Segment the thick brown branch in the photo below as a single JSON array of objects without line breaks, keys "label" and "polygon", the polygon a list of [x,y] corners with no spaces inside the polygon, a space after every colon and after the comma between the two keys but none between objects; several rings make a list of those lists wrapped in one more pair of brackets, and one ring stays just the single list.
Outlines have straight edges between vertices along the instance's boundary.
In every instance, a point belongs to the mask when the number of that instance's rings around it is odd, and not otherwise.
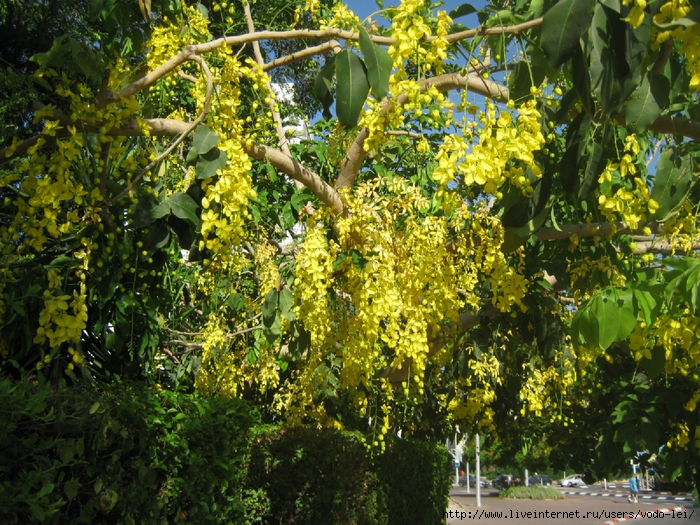
[{"label": "thick brown branch", "polygon": [[168,156],[204,119],[210,110],[211,104],[211,98],[213,91],[213,79],[209,68],[205,61],[199,56],[192,56],[190,59],[198,63],[205,74],[206,78],[206,91],[205,98],[200,115],[191,123],[187,127],[165,150],[162,154],[148,164],[130,181],[128,186],[113,199],[109,202],[116,202],[131,191],[130,187],[139,182],[141,178],[160,162]]},{"label": "thick brown branch", "polygon": [[656,239],[649,241],[635,242],[636,245],[633,253],[639,255],[649,253],[659,254],[668,256],[675,255],[687,254],[700,249],[700,242],[695,242],[687,249],[676,246],[666,239]]},{"label": "thick brown branch", "polygon": [[[541,17],[536,19],[511,26],[506,26],[489,28],[481,27],[451,34],[444,37],[448,42],[452,43],[476,36],[485,36],[507,34],[516,34],[541,25],[544,18]],[[430,37],[428,40],[434,39],[436,37]]]},{"label": "thick brown branch", "polygon": [[[496,100],[503,101],[508,101],[508,89],[475,74],[462,75],[461,73],[447,73],[421,82],[423,91],[435,87],[441,92],[467,87],[471,91]],[[367,154],[364,150],[364,143],[369,136],[368,128],[363,128],[358,135],[345,156],[338,178],[335,185],[336,189],[353,186],[356,176]],[[408,97],[402,94],[394,100],[385,99],[382,103],[381,112],[385,114],[391,111],[397,106],[403,105],[408,101]]]},{"label": "thick brown branch", "polygon": [[316,173],[280,151],[257,143],[250,143],[245,146],[246,153],[256,160],[263,161],[268,161],[274,167],[308,187],[322,202],[328,206],[338,215],[342,214],[344,210],[344,205],[337,191],[320,178]]},{"label": "thick brown branch", "polygon": [[[140,91],[149,87],[167,74],[175,70],[194,55],[202,55],[213,51],[225,45],[232,46],[239,46],[249,43],[265,40],[273,41],[295,39],[341,39],[359,41],[359,34],[335,28],[330,28],[323,30],[263,31],[241,35],[224,37],[200,44],[187,46],[156,69],[119,91],[109,93],[106,102],[119,101],[120,96],[129,97]],[[457,33],[444,37],[448,42],[452,43],[479,35],[482,36],[518,33],[541,24],[543,19],[539,18],[528,22],[511,26],[488,28],[478,28]],[[377,44],[388,45],[395,43],[395,39],[370,34],[370,39]],[[429,43],[438,37],[430,36],[424,40]]]},{"label": "thick brown branch", "polygon": [[314,56],[332,51],[336,54],[343,50],[342,48],[337,40],[332,40],[320,45],[306,48],[290,55],[284,56],[267,63],[262,69],[266,72],[275,68],[290,64]]}]

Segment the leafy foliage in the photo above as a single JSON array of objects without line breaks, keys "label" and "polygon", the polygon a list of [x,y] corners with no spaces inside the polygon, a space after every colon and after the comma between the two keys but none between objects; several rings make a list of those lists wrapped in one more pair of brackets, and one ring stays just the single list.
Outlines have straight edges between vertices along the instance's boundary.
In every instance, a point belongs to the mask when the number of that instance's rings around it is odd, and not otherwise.
[{"label": "leafy foliage", "polygon": [[[0,522],[89,523],[100,521],[131,523],[175,523],[195,521],[199,523],[316,523],[329,521],[382,524],[409,512],[421,522],[434,523],[444,510],[450,485],[446,450],[440,446],[397,441],[377,464],[371,460],[359,435],[347,432],[300,429],[291,431],[269,426],[260,426],[257,411],[242,401],[154,390],[137,383],[121,382],[102,392],[80,388],[65,388],[53,392],[49,385],[35,385],[27,380],[16,382],[0,377],[1,414],[5,423],[0,432],[0,503]],[[405,472],[412,472],[412,484],[399,490]]]}]

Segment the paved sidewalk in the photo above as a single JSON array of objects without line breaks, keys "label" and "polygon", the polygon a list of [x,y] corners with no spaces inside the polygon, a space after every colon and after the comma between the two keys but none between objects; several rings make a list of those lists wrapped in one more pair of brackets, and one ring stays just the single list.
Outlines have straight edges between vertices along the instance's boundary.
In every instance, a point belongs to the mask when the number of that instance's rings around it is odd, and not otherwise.
[{"label": "paved sidewalk", "polygon": [[[657,525],[685,524],[692,525],[700,525],[700,509],[692,507],[692,503],[677,505],[671,502],[641,502],[637,504],[629,504],[625,498],[614,499],[586,497],[575,495],[568,495],[564,500],[524,500],[500,499],[496,491],[483,491],[481,508],[476,506],[475,494],[465,494],[463,490],[452,490],[449,507],[446,514],[446,524],[451,525],[462,525],[470,522],[485,525],[512,525],[519,524],[544,525],[599,525],[629,522],[630,513],[637,513],[636,524],[647,523]],[[676,509],[674,514],[661,514],[670,509]],[[645,514],[649,514],[644,521],[640,521]]]}]

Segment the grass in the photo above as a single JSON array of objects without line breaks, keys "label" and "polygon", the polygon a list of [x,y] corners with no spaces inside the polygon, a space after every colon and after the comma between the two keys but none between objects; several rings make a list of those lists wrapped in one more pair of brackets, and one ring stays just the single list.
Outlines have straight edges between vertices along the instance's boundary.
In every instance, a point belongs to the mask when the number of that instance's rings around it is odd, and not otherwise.
[{"label": "grass", "polygon": [[533,487],[526,487],[518,486],[516,487],[512,487],[498,494],[500,498],[523,499],[542,500],[549,499],[564,499],[564,497],[557,489],[537,486]]}]

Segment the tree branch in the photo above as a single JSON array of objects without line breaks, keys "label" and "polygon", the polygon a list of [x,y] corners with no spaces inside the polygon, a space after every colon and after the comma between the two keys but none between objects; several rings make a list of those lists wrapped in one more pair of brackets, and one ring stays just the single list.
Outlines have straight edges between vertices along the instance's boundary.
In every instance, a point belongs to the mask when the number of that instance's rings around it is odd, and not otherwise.
[{"label": "tree branch", "polygon": [[342,48],[337,40],[330,40],[330,41],[320,45],[307,48],[286,56],[278,58],[264,65],[263,70],[266,72],[278,67],[290,64],[317,55],[326,53],[332,51],[336,54],[343,50]]},{"label": "tree branch", "polygon": [[[448,73],[422,81],[421,86],[424,91],[434,87],[440,92],[467,87],[469,90],[487,97],[504,102],[508,100],[508,89],[475,74]],[[335,187],[337,189],[353,186],[356,176],[367,154],[364,150],[364,143],[369,136],[368,128],[363,128],[358,135],[345,156]],[[381,109],[382,114],[386,114],[395,108],[408,102],[408,97],[403,93],[394,100],[385,98],[382,102]]]},{"label": "tree branch", "polygon": [[130,187],[137,183],[141,178],[166,157],[202,122],[210,110],[211,98],[213,91],[213,79],[209,68],[205,61],[199,56],[192,56],[190,59],[198,63],[204,72],[206,77],[206,93],[201,113],[159,156],[143,168],[128,184],[126,188],[113,199],[107,202],[107,208],[112,203],[117,201],[123,197],[131,191]]},{"label": "tree branch", "polygon": [[338,215],[344,213],[344,205],[338,192],[324,181],[312,170],[304,166],[294,159],[278,150],[259,144],[252,142],[245,144],[245,150],[248,155],[257,160],[270,162],[271,165],[308,187],[322,202],[328,206]]},{"label": "tree branch", "polygon": [[650,229],[652,233],[659,233],[661,226],[659,223],[653,222],[641,225],[636,229],[632,230],[622,221],[611,223],[577,224],[563,226],[558,230],[552,227],[546,228],[542,228],[535,233],[538,241],[556,240],[567,239],[576,234],[579,238],[588,237],[603,237],[615,234],[625,234],[640,233],[646,226]]},{"label": "tree branch", "polygon": [[[308,29],[284,31],[265,31],[224,37],[200,44],[187,46],[160,66],[141,78],[117,92],[110,92],[106,94],[106,102],[116,102],[121,97],[129,97],[140,91],[149,87],[162,77],[176,69],[194,55],[202,55],[218,49],[224,45],[233,46],[238,46],[263,40],[278,41],[278,40],[307,39],[319,40],[326,39],[339,39],[359,41],[359,33],[350,32],[335,28],[330,28],[323,30],[312,30]],[[511,26],[488,28],[482,27],[457,33],[443,37],[447,42],[452,43],[476,36],[483,36],[507,34],[515,34],[542,24],[542,17],[528,22]],[[394,44],[397,40],[387,37],[370,35],[370,39],[377,44],[388,45]],[[439,37],[429,35],[424,42],[431,42]]]},{"label": "tree branch", "polygon": [[[281,150],[284,154],[290,157],[292,156],[282,124],[282,120],[280,115],[276,108],[275,100],[271,97],[268,105],[270,109],[275,126],[278,139],[278,143]],[[250,3],[244,1],[244,11],[247,23],[247,27],[250,34],[255,34],[255,29],[250,7]],[[252,44],[255,58],[260,67],[264,68],[265,64],[258,41],[253,41]],[[295,185],[298,190],[304,185],[295,179]],[[269,92],[273,93],[270,82],[266,82],[266,87]]]}]

